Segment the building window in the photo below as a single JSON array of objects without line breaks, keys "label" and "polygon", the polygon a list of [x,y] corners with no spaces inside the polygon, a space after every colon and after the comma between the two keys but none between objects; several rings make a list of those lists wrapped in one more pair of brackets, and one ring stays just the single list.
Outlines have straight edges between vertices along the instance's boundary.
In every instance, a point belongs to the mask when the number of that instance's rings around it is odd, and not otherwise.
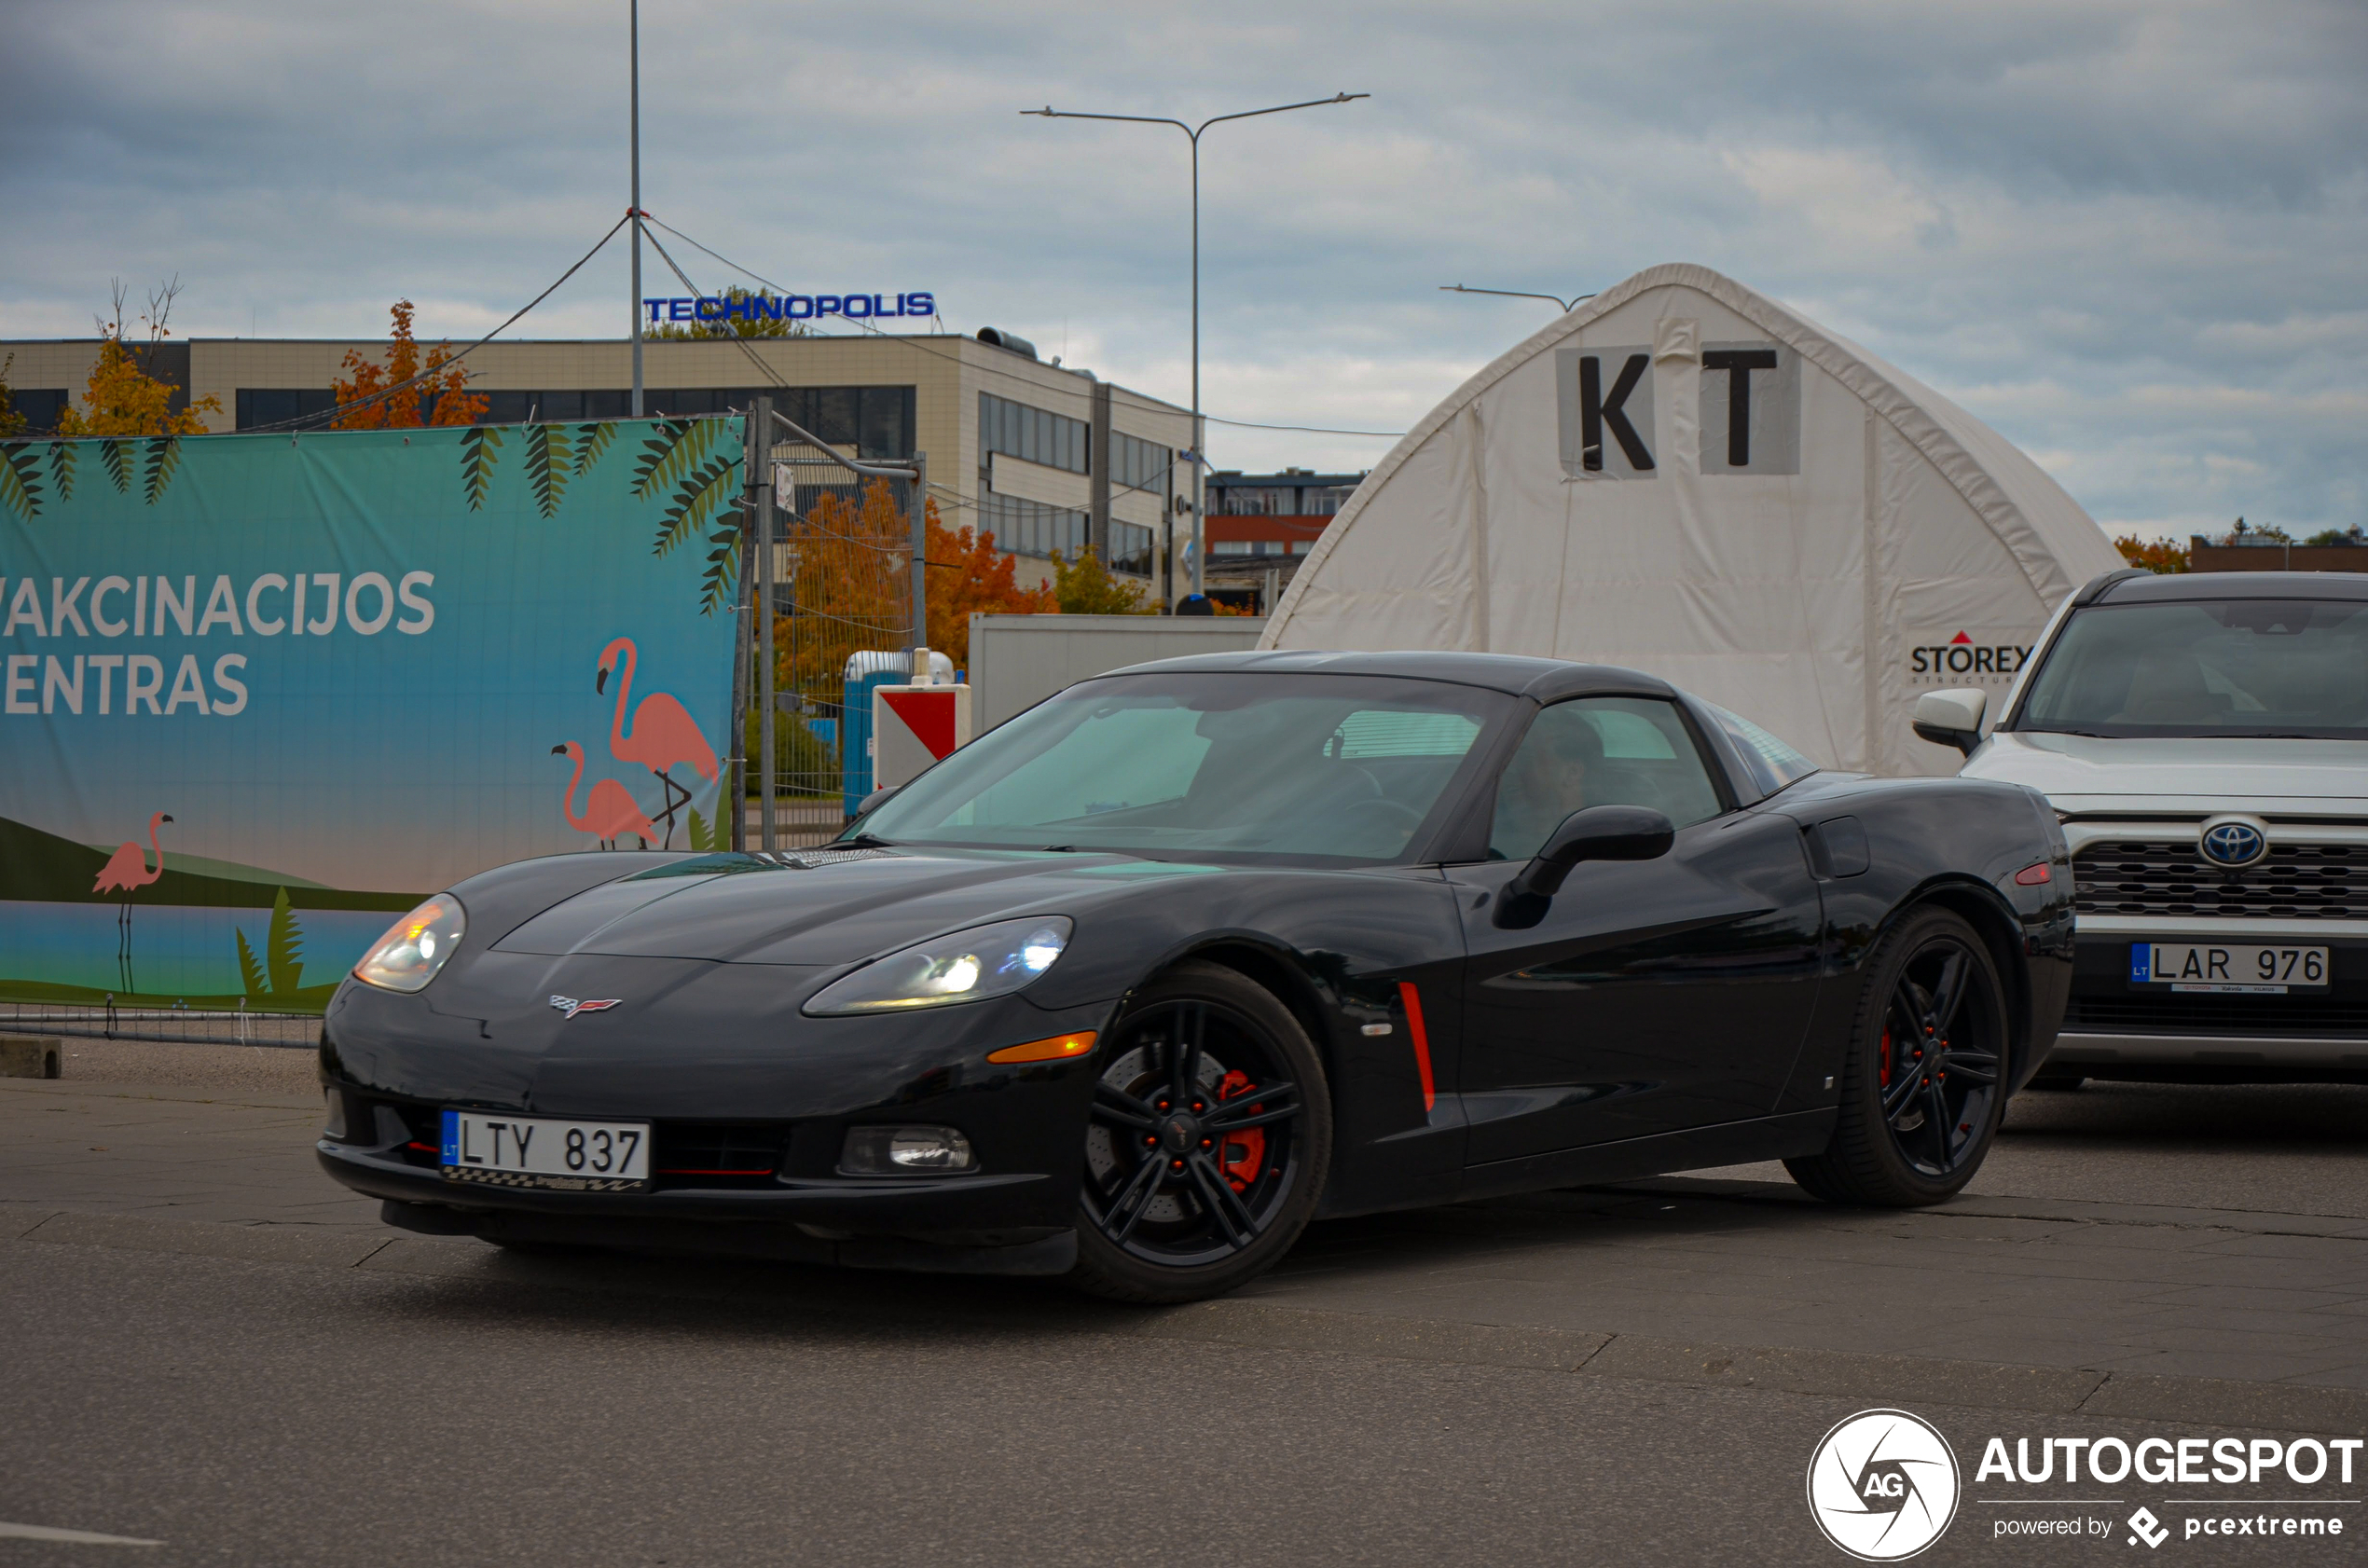
[{"label": "building window", "polygon": [[242,431],[329,413],[337,407],[334,392],[324,388],[271,389],[240,388],[234,392],[234,428]]},{"label": "building window", "polygon": [[1113,489],[1147,491],[1164,500],[1170,491],[1170,474],[1175,458],[1171,448],[1122,433],[1111,433],[1110,468]]},{"label": "building window", "polygon": [[9,396],[14,411],[26,420],[26,433],[39,435],[53,432],[70,401],[70,394],[65,389],[10,389]]},{"label": "building window", "polygon": [[[748,409],[758,395],[769,396],[779,412],[833,447],[854,447],[859,457],[873,461],[911,457],[916,438],[916,388],[909,386],[865,387],[648,388],[643,396],[647,417],[699,417]],[[630,392],[621,390],[489,392],[485,422],[499,424],[629,418]]]},{"label": "building window", "polygon": [[1110,559],[1108,564],[1113,571],[1148,578],[1154,573],[1154,535],[1152,530],[1113,519],[1110,525]]},{"label": "building window", "polygon": [[1022,460],[1081,474],[1088,472],[1090,427],[1085,422],[983,392],[980,396],[980,433],[982,466],[989,454],[1000,452]]},{"label": "building window", "polygon": [[1341,487],[1307,487],[1301,492],[1301,516],[1335,516],[1353,492],[1356,486]]},{"label": "building window", "polygon": [[1258,542],[1235,540],[1232,541],[1212,541],[1209,545],[1210,554],[1217,556],[1247,556],[1260,553]]},{"label": "building window", "polygon": [[982,487],[979,515],[981,530],[992,533],[998,547],[1016,554],[1046,558],[1075,559],[1086,548],[1090,517],[1085,511],[1066,509],[990,491]]},{"label": "building window", "polygon": [[1296,491],[1287,488],[1254,487],[1228,487],[1219,493],[1220,498],[1211,508],[1211,515],[1254,516],[1291,515]]}]

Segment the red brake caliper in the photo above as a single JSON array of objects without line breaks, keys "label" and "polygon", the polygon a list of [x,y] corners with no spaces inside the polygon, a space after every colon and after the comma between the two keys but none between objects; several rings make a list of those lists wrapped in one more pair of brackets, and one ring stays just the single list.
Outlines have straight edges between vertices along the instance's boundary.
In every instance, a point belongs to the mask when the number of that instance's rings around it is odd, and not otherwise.
[{"label": "red brake caliper", "polygon": [[[1246,1191],[1260,1174],[1265,1155],[1266,1139],[1263,1128],[1253,1128],[1225,1135],[1218,1152],[1217,1162],[1231,1185],[1237,1192]],[[1254,1087],[1247,1074],[1234,1069],[1228,1072],[1218,1087],[1219,1102],[1243,1094]]]},{"label": "red brake caliper", "polygon": [[1892,1036],[1887,1026],[1883,1031],[1880,1039],[1879,1065],[1879,1085],[1887,1090],[1892,1069]]}]

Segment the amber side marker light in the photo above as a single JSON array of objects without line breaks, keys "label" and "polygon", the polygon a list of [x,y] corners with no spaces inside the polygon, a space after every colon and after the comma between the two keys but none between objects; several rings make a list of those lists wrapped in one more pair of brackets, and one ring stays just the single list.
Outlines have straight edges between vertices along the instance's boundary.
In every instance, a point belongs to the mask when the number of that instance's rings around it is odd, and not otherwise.
[{"label": "amber side marker light", "polygon": [[993,1064],[1015,1064],[1070,1059],[1090,1053],[1097,1038],[1095,1032],[1086,1031],[1057,1036],[999,1049],[988,1054],[986,1060]]}]

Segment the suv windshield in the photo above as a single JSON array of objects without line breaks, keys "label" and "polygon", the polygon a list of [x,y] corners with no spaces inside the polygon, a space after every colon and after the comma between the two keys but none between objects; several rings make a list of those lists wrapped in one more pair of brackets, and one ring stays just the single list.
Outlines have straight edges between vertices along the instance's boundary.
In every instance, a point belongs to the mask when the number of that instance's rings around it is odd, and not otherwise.
[{"label": "suv windshield", "polygon": [[2118,737],[2259,737],[2368,739],[2368,605],[2359,601],[2233,599],[2094,606],[2076,612],[2045,656],[2013,728]]},{"label": "suv windshield", "polygon": [[1445,682],[1363,677],[1241,672],[1129,676],[1096,680],[1070,689],[955,752],[863,819],[861,832],[889,843],[1125,851],[1160,859],[1256,857],[1302,861],[1381,863],[1404,857],[1426,818],[1472,758],[1483,731],[1513,711],[1513,697]]}]

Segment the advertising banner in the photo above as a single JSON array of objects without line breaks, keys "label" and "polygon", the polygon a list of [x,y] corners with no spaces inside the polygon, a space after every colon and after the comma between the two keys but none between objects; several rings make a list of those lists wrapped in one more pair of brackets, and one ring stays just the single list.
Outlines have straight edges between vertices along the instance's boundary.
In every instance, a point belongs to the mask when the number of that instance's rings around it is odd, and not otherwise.
[{"label": "advertising banner", "polygon": [[313,1011],[396,914],[471,873],[521,857],[598,846],[707,847],[719,837],[720,772],[728,735],[742,438],[739,420],[710,420],[11,443],[0,454],[0,1000]]}]

